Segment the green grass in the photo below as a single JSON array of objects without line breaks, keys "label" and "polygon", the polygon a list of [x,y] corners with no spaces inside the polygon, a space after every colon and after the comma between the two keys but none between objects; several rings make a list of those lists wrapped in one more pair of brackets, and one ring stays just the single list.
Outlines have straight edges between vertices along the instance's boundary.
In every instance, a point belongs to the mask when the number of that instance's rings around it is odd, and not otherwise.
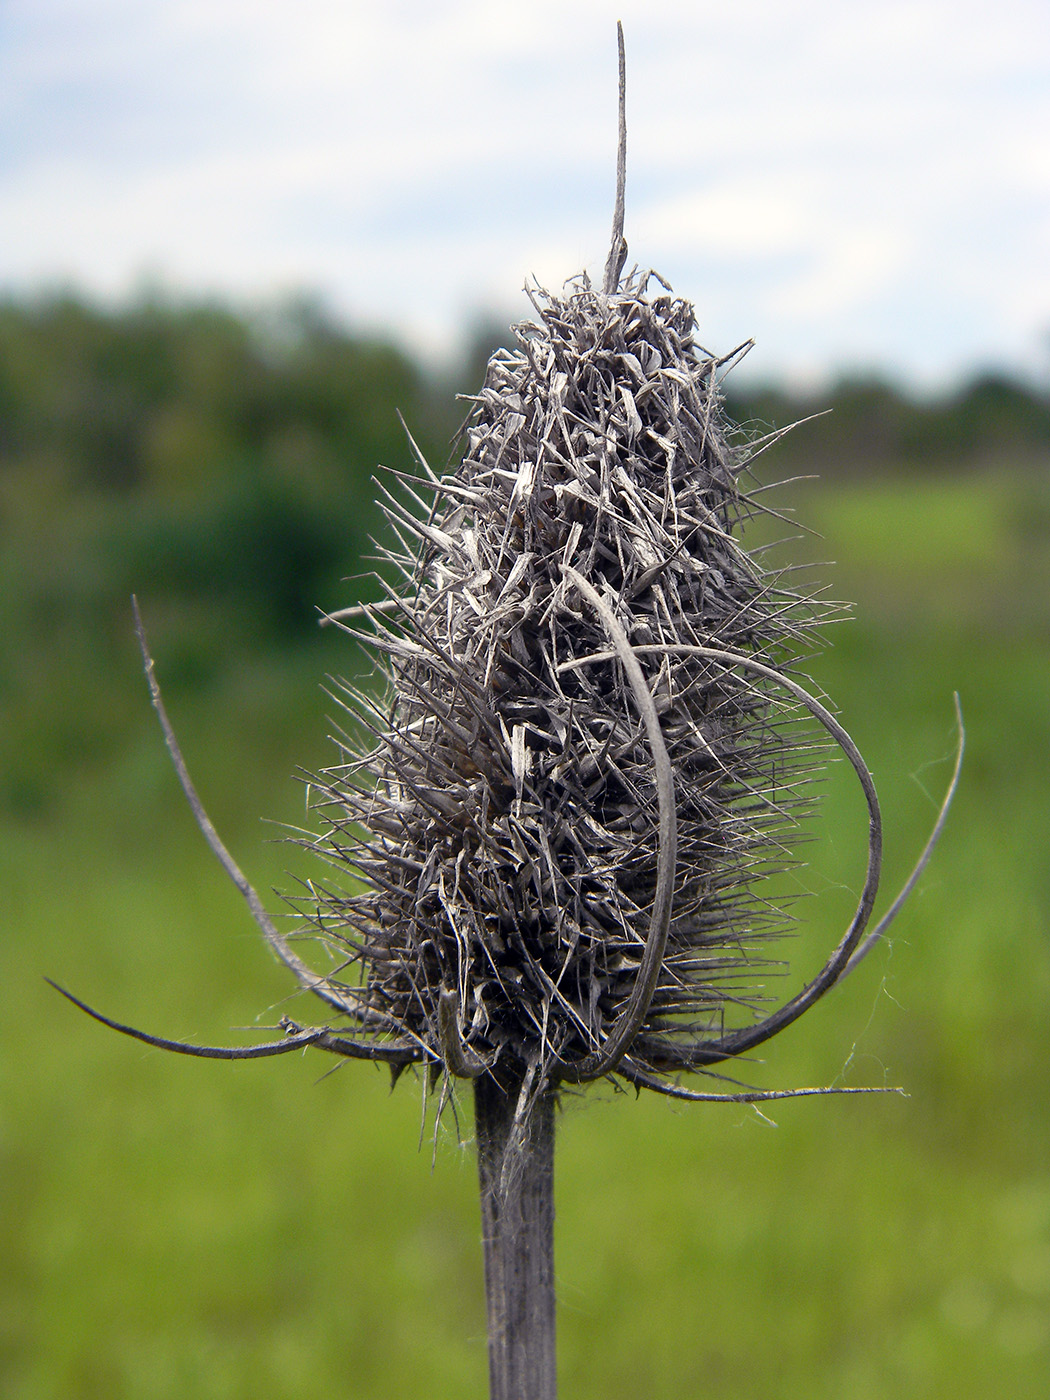
[{"label": "green grass", "polygon": [[[1035,529],[1044,489],[1037,480],[994,477],[812,489],[800,510],[826,537],[812,552],[838,558],[833,590],[859,605],[813,668],[874,768],[887,815],[887,896],[894,894],[924,840],[951,767],[954,689],[965,708],[970,743],[962,787],[942,846],[886,949],[740,1073],[768,1087],[806,1083],[903,1084],[908,1094],[773,1104],[767,1117],[733,1105],[690,1106],[598,1090],[568,1101],[559,1127],[557,1252],[561,1393],[576,1400],[693,1395],[771,1400],[933,1400],[964,1395],[1043,1400],[1050,1357],[1050,1122],[1044,1070],[1050,1059],[1050,863],[1046,858],[1050,720],[1050,530]],[[419,1147],[422,1096],[408,1076],[391,1096],[386,1074],[312,1054],[234,1065],[176,1059],[108,1033],[59,1000],[41,979],[53,975],[110,1013],[169,1036],[228,1042],[259,1018],[273,1025],[290,989],[181,808],[142,694],[128,742],[105,767],[72,764],[53,774],[50,801],[0,830],[2,1062],[0,1138],[0,1393],[21,1400],[288,1400],[314,1393],[368,1400],[485,1396],[487,1375],[474,1160],[449,1119]],[[324,761],[324,701],[315,688],[329,655],[272,672],[245,668],[202,699],[170,699],[204,801],[263,890],[305,867],[296,851],[269,844],[257,816],[299,820],[303,797],[287,772]],[[789,950],[799,976],[844,926],[863,871],[863,809],[844,764],[834,767],[808,872],[807,931]]]}]

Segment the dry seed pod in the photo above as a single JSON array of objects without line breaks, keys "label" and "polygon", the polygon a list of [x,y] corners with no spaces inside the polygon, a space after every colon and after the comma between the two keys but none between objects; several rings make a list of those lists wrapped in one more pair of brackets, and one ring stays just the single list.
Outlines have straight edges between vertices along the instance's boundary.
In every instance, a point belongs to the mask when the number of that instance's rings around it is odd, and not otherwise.
[{"label": "dry seed pod", "polygon": [[698,345],[692,306],[635,272],[610,296],[580,277],[561,299],[535,290],[537,321],[517,328],[518,348],[493,355],[466,429],[466,451],[456,471],[417,483],[405,503],[389,495],[385,512],[402,546],[389,554],[405,584],[353,634],[382,655],[386,690],[344,688],[373,741],[316,780],[317,808],[330,827],[317,849],[363,882],[360,892],[318,891],[315,921],[342,961],[362,968],[362,1008],[425,1044],[454,1074],[477,1073],[505,1056],[535,1068],[539,1080],[592,1078],[618,1068],[634,1079],[721,1059],[729,1007],[749,1008],[764,943],[784,926],[755,885],[782,858],[783,827],[796,824],[823,744],[770,674],[808,644],[822,609],[785,589],[743,550],[736,533],[755,507],[741,486],[750,451],[731,445],[719,389],[727,364]]},{"label": "dry seed pod", "polygon": [[[600,292],[581,274],[558,298],[537,287],[530,294],[538,319],[516,328],[517,347],[493,354],[467,426],[459,467],[439,478],[416,450],[422,474],[385,499],[394,547],[383,550],[397,580],[385,604],[334,616],[377,657],[383,690],[343,685],[342,698],[370,738],[317,780],[317,808],[329,830],[312,847],[361,886],[314,888],[312,920],[342,966],[360,974],[337,992],[354,1005],[357,1031],[395,1037],[453,1077],[492,1076],[503,1093],[540,1100],[560,1083],[611,1075],[685,1098],[725,1097],[682,1089],[673,1075],[715,1064],[773,1036],[822,996],[877,941],[924,867],[946,817],[959,766],[928,845],[899,899],[865,941],[881,868],[881,814],[867,765],[838,721],[789,674],[827,612],[765,571],[739,542],[740,526],[760,509],[743,484],[757,445],[742,443],[723,413],[721,378],[746,347],[720,359],[699,345],[693,308],[652,273],[622,276],[625,148],[624,59],[621,30],[618,180],[611,248]],[[767,903],[761,879],[790,862],[784,842],[809,804],[810,784],[829,740],[839,745],[860,779],[869,811],[868,869],[855,916],[818,977],[769,1015],[759,1016],[766,943],[784,930],[787,914]]]},{"label": "dry seed pod", "polygon": [[[203,812],[165,712],[140,622],[136,619],[152,695],[182,785],[203,833],[278,956],[308,990],[350,1022],[347,1032],[283,1021],[284,1040],[225,1050],[167,1041],[98,1016],[116,1029],[180,1053],[256,1058],[311,1044],[340,1055],[386,1061],[397,1070],[414,1062],[541,1100],[560,1084],[614,1075],[679,1097],[753,1099],[827,1090],[712,1095],[681,1088],[675,1075],[716,1064],[777,1034],[857,964],[895,916],[931,855],[955,789],[963,746],[931,838],[897,901],[866,938],[881,863],[881,820],[873,784],[860,754],[834,716],[790,674],[827,612],[816,601],[789,590],[741,546],[739,530],[761,508],[744,487],[749,462],[769,441],[746,444],[724,416],[720,381],[746,347],[719,359],[699,345],[693,309],[652,273],[623,277],[624,83],[621,33],[618,186],[611,250],[600,292],[582,275],[559,298],[534,288],[535,321],[517,328],[518,347],[494,354],[466,427],[462,462],[439,478],[416,450],[422,472],[385,497],[394,546],[384,550],[397,582],[385,603],[330,616],[374,653],[384,685],[341,688],[368,741],[346,740],[342,762],[313,783],[326,832],[309,843],[342,878],[309,884],[308,920],[338,963],[333,974],[314,972],[279,932]],[[784,931],[788,915],[768,903],[761,880],[790,861],[785,842],[808,807],[809,785],[830,740],[841,748],[859,778],[869,810],[868,870],[855,915],[818,977],[771,1013],[761,1016],[769,941]]]}]

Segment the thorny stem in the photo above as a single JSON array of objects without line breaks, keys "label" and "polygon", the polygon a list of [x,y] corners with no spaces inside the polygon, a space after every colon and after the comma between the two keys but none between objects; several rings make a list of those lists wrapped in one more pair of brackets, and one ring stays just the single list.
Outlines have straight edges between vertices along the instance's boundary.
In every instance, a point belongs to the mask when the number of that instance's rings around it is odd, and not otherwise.
[{"label": "thorny stem", "polygon": [[527,1075],[507,1075],[505,1083],[487,1073],[475,1081],[475,1113],[484,1255],[491,1400],[556,1400],[554,1249],[554,1094],[546,1087],[526,1109]]}]

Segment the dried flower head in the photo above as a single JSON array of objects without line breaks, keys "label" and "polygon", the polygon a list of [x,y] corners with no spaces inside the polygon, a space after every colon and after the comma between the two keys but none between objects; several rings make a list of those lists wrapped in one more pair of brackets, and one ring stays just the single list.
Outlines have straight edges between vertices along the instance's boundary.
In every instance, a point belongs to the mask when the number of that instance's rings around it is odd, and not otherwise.
[{"label": "dried flower head", "polygon": [[[927,859],[948,807],[902,896],[865,941],[881,865],[881,818],[871,777],[853,742],[826,708],[789,673],[828,611],[763,568],[738,539],[743,522],[764,509],[744,485],[749,464],[770,439],[746,443],[726,420],[720,384],[746,346],[721,359],[700,346],[693,309],[653,273],[622,276],[625,133],[621,31],[618,185],[611,251],[600,291],[582,274],[558,297],[531,289],[537,319],[516,328],[517,347],[495,352],[465,428],[462,461],[440,477],[415,449],[421,473],[383,495],[394,544],[383,551],[394,578],[385,601],[332,616],[377,657],[382,686],[340,686],[367,740],[346,740],[342,762],[315,780],[326,833],[311,846],[359,885],[312,885],[312,923],[354,980],[339,987],[359,1034],[409,1047],[451,1076],[488,1076],[541,1097],[559,1084],[612,1075],[683,1097],[716,1097],[680,1088],[673,1075],[715,1064],[767,1039],[795,1019],[863,956],[893,916]],[[767,942],[785,929],[786,913],[768,902],[762,878],[789,863],[784,828],[796,828],[829,739],[840,745],[861,781],[870,812],[868,870],[854,919],[819,976],[770,1015],[759,1016]]]},{"label": "dried flower head", "polygon": [[761,876],[783,863],[783,827],[796,824],[821,742],[770,674],[806,645],[823,610],[765,571],[738,541],[739,527],[758,507],[741,485],[753,448],[732,445],[720,385],[727,364],[698,345],[693,307],[637,271],[610,295],[580,277],[560,299],[535,289],[536,322],[517,327],[518,347],[494,354],[466,428],[464,458],[447,477],[427,473],[384,507],[400,546],[387,553],[403,581],[353,634],[382,656],[383,689],[343,687],[371,740],[319,778],[317,807],[330,828],[317,849],[362,880],[361,890],[317,889],[315,923],[344,961],[362,969],[361,1013],[380,1029],[394,1024],[461,1073],[492,1066],[504,1055],[536,1068],[539,1078],[589,1079],[618,1068],[636,1080],[722,1058],[729,1006],[751,1006],[763,944],[784,925],[760,893]]},{"label": "dried flower head", "polygon": [[[268,942],[301,983],[349,1022],[349,1031],[283,1022],[284,1040],[237,1050],[189,1046],[106,1024],[180,1052],[251,1058],[310,1045],[352,1056],[522,1088],[521,1103],[553,1093],[558,1084],[612,1076],[685,1098],[717,1098],[679,1086],[678,1072],[705,1069],[769,1039],[821,997],[878,940],[923,869],[943,825],[959,769],[917,868],[878,927],[867,933],[881,863],[881,820],[872,779],[849,735],[794,674],[829,610],[767,570],[740,543],[741,526],[766,508],[748,488],[748,466],[772,438],[749,442],[724,416],[721,381],[747,345],[720,359],[699,344],[694,310],[653,273],[623,275],[624,104],[621,33],[618,186],[611,252],[600,291],[581,274],[560,297],[532,288],[536,320],[517,327],[517,347],[494,353],[464,430],[462,460],[439,477],[413,444],[421,471],[383,493],[393,543],[384,547],[386,600],[328,615],[374,654],[380,684],[340,685],[339,697],[357,717],[338,764],[312,781],[324,832],[306,842],[338,872],[336,880],[308,882],[307,925],[335,957],[334,971],[314,972],[279,932],[203,813],[166,715],[139,622],[150,687],[181,782],[209,844],[243,893]],[[868,870],[853,920],[816,979],[773,1011],[763,1015],[770,940],[784,932],[789,914],[769,901],[763,878],[790,863],[789,846],[829,743],[839,745],[861,781],[869,812]],[[824,1090],[732,1094],[749,1099]]]}]

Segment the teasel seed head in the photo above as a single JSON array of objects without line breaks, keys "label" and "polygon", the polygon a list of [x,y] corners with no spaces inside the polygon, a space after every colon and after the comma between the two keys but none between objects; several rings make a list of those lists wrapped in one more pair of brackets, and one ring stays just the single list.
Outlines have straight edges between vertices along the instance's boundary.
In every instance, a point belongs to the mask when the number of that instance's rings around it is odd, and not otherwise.
[{"label": "teasel seed head", "polygon": [[422,475],[383,494],[393,544],[384,551],[396,579],[385,603],[338,620],[377,657],[382,685],[341,686],[365,741],[346,741],[341,763],[314,779],[315,807],[328,828],[314,848],[360,887],[314,885],[313,923],[343,964],[359,970],[359,1022],[412,1039],[455,1076],[485,1073],[505,1058],[532,1068],[539,1083],[621,1073],[641,1084],[721,1060],[756,1021],[771,940],[785,931],[787,915],[767,903],[762,880],[791,860],[786,852],[825,758],[826,736],[785,670],[810,649],[827,608],[789,589],[742,547],[740,527],[761,508],[745,486],[755,446],[743,441],[724,414],[721,379],[744,349],[721,359],[699,345],[693,308],[655,276],[634,271],[609,294],[578,277],[560,298],[533,287],[536,320],[516,328],[517,346],[494,353],[465,429],[462,461],[441,477],[417,454]]},{"label": "teasel seed head", "polygon": [[[719,358],[700,345],[693,308],[654,273],[624,272],[624,41],[619,26],[620,121],[613,237],[600,291],[582,274],[559,297],[531,288],[536,319],[516,328],[517,345],[494,353],[464,429],[459,463],[438,476],[410,438],[420,470],[385,487],[384,601],[327,615],[373,655],[375,676],[336,692],[355,718],[338,763],[310,781],[323,830],[303,842],[327,861],[335,878],[306,881],[304,934],[318,937],[334,959],[330,972],[317,972],[279,930],[205,814],[166,712],[137,606],[136,625],[153,702],[181,785],[206,842],[241,893],[269,945],[298,981],[344,1021],[342,1029],[281,1021],[282,1040],[240,1048],[172,1042],[105,1017],[66,991],[62,994],[109,1027],[176,1053],[231,1059],[269,1057],[310,1045],[340,1056],[386,1062],[396,1074],[413,1062],[446,1079],[492,1077],[497,1095],[516,1095],[515,1122],[524,1142],[531,1103],[547,1102],[560,1085],[612,1076],[680,1098],[749,1100],[862,1089],[810,1089],[709,1093],[682,1086],[680,1073],[705,1070],[766,1041],[797,1019],[857,964],[884,934],[923,871],[941,834],[958,781],[965,742],[960,711],[955,768],[927,846],[888,913],[868,932],[881,869],[882,815],[863,756],[830,710],[803,686],[797,668],[835,608],[786,586],[739,538],[749,518],[769,511],[749,486],[752,460],[781,434],[749,441],[725,416],[721,382],[750,344]],[[844,754],[860,782],[868,812],[868,864],[854,916],[817,976],[769,1011],[770,944],[789,929],[791,913],[768,894],[768,876],[792,864],[795,837],[832,743]]]}]

